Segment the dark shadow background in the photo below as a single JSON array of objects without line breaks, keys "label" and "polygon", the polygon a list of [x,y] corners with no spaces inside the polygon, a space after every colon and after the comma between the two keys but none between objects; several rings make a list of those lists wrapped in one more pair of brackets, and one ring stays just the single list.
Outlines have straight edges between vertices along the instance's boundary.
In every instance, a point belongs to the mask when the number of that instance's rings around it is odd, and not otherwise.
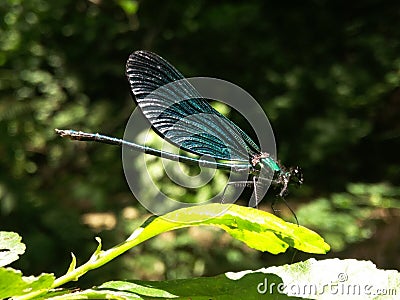
[{"label": "dark shadow background", "polygon": [[[133,50],[148,49],[164,57],[186,76],[203,76],[220,78],[238,84],[257,99],[267,114],[275,132],[279,158],[285,165],[299,165],[304,169],[305,185],[300,189],[294,189],[288,198],[301,223],[320,233],[332,246],[332,253],[317,258],[336,257],[372,260],[380,268],[400,269],[399,213],[400,179],[400,55],[400,3],[396,1],[291,1],[253,1],[242,3],[227,1],[76,1],[66,0],[54,1],[34,0],[21,2],[6,0],[0,4],[0,135],[0,230],[12,230],[22,235],[28,251],[13,266],[21,268],[26,275],[53,272],[60,275],[68,269],[71,250],[82,264],[95,249],[94,236],[101,235],[105,248],[118,244],[149,215],[131,195],[124,178],[121,161],[121,150],[116,147],[63,140],[54,134],[54,128],[73,128],[122,137],[126,122],[134,108],[124,74],[125,61]],[[191,229],[165,234],[134,249],[113,263],[84,277],[88,285],[98,284],[106,280],[127,278],[144,279],[183,278],[290,263],[293,252],[275,256],[256,252],[216,230]],[[246,125],[232,113],[228,116],[245,129]],[[294,262],[312,256],[296,253]],[[281,206],[283,217],[292,218],[286,208]],[[268,199],[264,202],[262,209],[269,209]]]}]

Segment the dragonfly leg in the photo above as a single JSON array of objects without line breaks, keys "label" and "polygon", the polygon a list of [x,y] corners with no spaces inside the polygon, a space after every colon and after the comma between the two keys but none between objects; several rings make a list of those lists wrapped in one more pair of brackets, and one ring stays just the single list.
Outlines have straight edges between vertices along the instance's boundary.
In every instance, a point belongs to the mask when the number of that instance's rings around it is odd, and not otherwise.
[{"label": "dragonfly leg", "polygon": [[287,179],[286,181],[286,177],[283,181],[283,186],[279,194],[280,197],[283,198],[285,197],[283,196],[286,196],[288,192],[287,193],[288,181]]},{"label": "dragonfly leg", "polygon": [[223,204],[225,203],[224,198],[225,200],[225,194],[228,187],[229,186],[234,185],[232,186],[245,187],[250,187],[253,183],[253,181],[235,181],[231,182],[228,182],[223,191],[221,200],[221,204]]},{"label": "dragonfly leg", "polygon": [[275,215],[279,210],[274,209],[275,202],[276,204],[277,198],[278,198],[283,201],[290,211],[294,217],[296,221],[296,223],[299,227],[299,223],[297,217],[295,213],[289,205],[287,201],[286,202],[285,198],[280,195],[278,195],[276,199],[271,203],[271,207]]},{"label": "dragonfly leg", "polygon": [[251,181],[238,181],[230,182],[226,185],[224,189],[221,203],[224,203],[224,197],[226,190],[229,184],[230,185],[245,187],[253,187],[254,189],[254,197],[255,203],[253,203],[249,202],[249,206],[257,208],[258,207],[258,203],[263,199],[258,199],[260,198],[258,192],[257,185],[258,181],[256,177],[253,177]]},{"label": "dragonfly leg", "polygon": [[274,214],[276,214],[280,211],[274,208],[276,207],[274,207],[277,200],[277,198],[275,198],[271,203],[271,208]]},{"label": "dragonfly leg", "polygon": [[[257,186],[257,182],[256,177],[253,177],[252,183],[253,182],[254,191],[255,205],[251,207],[253,207],[258,208],[259,198]],[[249,206],[251,206],[250,204],[249,202]]]}]

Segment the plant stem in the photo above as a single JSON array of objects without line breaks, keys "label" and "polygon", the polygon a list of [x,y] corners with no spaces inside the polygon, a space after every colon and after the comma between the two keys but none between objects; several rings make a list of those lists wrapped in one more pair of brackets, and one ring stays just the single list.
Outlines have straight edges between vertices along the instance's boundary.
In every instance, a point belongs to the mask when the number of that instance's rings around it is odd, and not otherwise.
[{"label": "plant stem", "polygon": [[68,282],[73,281],[77,281],[79,277],[80,277],[89,271],[100,267],[137,245],[151,237],[152,236],[139,236],[143,229],[144,228],[140,227],[136,229],[128,239],[122,243],[110,249],[105,251],[101,250],[101,240],[98,238],[96,238],[99,243],[98,247],[94,253],[87,262],[82,265],[81,266],[70,271],[55,280],[50,288],[46,290],[40,290],[13,298],[16,300],[25,300],[34,298],[38,296],[46,293],[50,290],[58,287]]}]

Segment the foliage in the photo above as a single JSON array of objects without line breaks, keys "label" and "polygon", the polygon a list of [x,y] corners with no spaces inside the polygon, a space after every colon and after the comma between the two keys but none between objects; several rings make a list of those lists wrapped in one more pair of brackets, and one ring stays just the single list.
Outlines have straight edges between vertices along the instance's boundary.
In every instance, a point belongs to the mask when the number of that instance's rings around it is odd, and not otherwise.
[{"label": "foliage", "polygon": [[[190,1],[87,1],[3,0],[0,4],[0,134],[0,209],[2,229],[20,232],[30,251],[14,264],[32,274],[45,271],[60,274],[65,269],[69,251],[77,252],[77,259],[84,259],[91,255],[91,235],[100,232],[105,243],[116,243],[142,221],[144,210],[135,202],[123,178],[119,148],[63,141],[54,134],[54,128],[71,128],[102,132],[121,137],[133,105],[123,73],[125,60],[133,50],[149,49],[166,58],[187,76],[212,76],[230,81],[246,89],[260,102],[270,119],[276,135],[279,158],[285,165],[299,165],[304,169],[306,186],[292,191],[288,201],[295,206],[301,224],[315,227],[332,245],[334,250],[353,248],[357,257],[358,243],[373,236],[379,224],[392,230],[391,238],[377,242],[384,247],[392,247],[391,242],[397,239],[397,224],[387,224],[387,213],[398,218],[398,196],[383,195],[385,201],[357,204],[365,197],[345,188],[354,181],[378,187],[383,181],[396,188],[400,183],[399,139],[400,43],[398,1],[367,0],[362,2],[334,1],[279,2],[269,1],[234,2]],[[121,278],[134,272],[146,279],[173,278],[216,274],[248,265],[256,268],[272,263],[261,260],[259,254],[229,239],[224,245],[225,237],[222,233],[202,232],[218,245],[201,246],[194,240],[192,231],[182,231],[173,235],[161,237],[163,247],[153,241],[135,249],[113,267],[88,279],[89,283]],[[86,217],[100,211],[114,219],[115,227],[85,226]],[[397,269],[400,265],[397,253],[389,257],[376,250],[368,255],[373,260],[383,257]],[[150,266],[163,265],[156,274],[147,274]],[[218,183],[207,188],[205,193],[214,194]],[[136,217],[127,217],[130,210],[135,210]],[[242,121],[231,111],[230,118]]]},{"label": "foliage", "polygon": [[0,240],[2,256],[0,258],[0,266],[4,266],[9,264],[13,262],[14,261],[19,259],[19,255],[23,254],[25,251],[25,245],[21,243],[21,238],[18,234],[10,232],[0,232]]},{"label": "foliage", "polygon": [[[164,232],[185,227],[207,225],[222,228],[235,238],[244,242],[256,249],[273,253],[278,253],[286,250],[289,245],[303,251],[314,253],[326,253],[330,247],[316,233],[297,225],[285,222],[274,215],[251,208],[233,205],[211,204],[194,207],[186,208],[171,212],[161,217],[150,218],[140,227],[136,229],[126,241],[108,250],[102,250],[101,239],[97,238],[99,245],[88,261],[88,262],[78,267],[74,253],[72,256],[72,261],[66,274],[58,278],[51,274],[43,274],[35,278],[29,278],[23,277],[20,271],[9,268],[0,268],[0,297],[23,296],[19,299],[30,299],[41,295],[70,281],[76,281],[83,275],[89,271],[100,267],[114,259],[118,256],[152,237]],[[25,251],[25,246],[20,242],[21,238],[16,233],[0,232],[0,249],[4,249],[11,254],[4,257],[2,265],[7,265],[16,259]]]},{"label": "foliage", "polygon": [[[139,280],[106,282],[97,287],[84,290],[55,289],[70,280],[77,280],[80,276],[93,269],[98,268],[149,237],[162,231],[172,229],[165,220],[159,217],[148,222],[136,230],[125,242],[105,251],[101,249],[101,242],[98,238],[99,245],[87,263],[77,268],[74,254],[68,272],[62,277],[55,279],[52,274],[42,274],[37,277],[23,277],[20,271],[9,268],[0,267],[0,298],[14,296],[14,299],[85,299],[89,298],[102,299],[149,299],[155,297],[159,299],[208,299],[212,297],[216,299],[231,299],[234,295],[235,299],[258,299],[263,295],[273,295],[279,299],[297,299],[294,297],[306,297],[310,299],[331,299],[332,295],[347,296],[361,295],[365,299],[379,299],[394,295],[399,288],[400,276],[398,272],[393,270],[386,271],[377,269],[373,263],[353,260],[341,260],[336,259],[317,261],[313,259],[295,264],[261,269],[256,271],[247,270],[238,273],[230,272],[215,277],[186,279],[167,281],[154,281],[148,282]],[[173,217],[180,220],[177,224],[183,221],[186,226],[195,226],[217,221],[208,215],[204,220],[204,214],[210,209],[215,212],[215,208],[224,210],[223,215],[217,216],[227,224],[241,224],[232,220],[233,215],[244,213],[239,218],[248,219],[253,212],[258,220],[258,215],[268,216],[253,209],[249,212],[247,208],[231,206],[228,213],[225,206],[208,206],[194,208],[195,216],[187,218],[192,209],[184,209],[169,214],[169,218]],[[20,242],[15,242],[11,245],[6,244],[4,238],[0,243],[0,248],[16,249],[15,245],[20,245]],[[14,241],[20,239],[16,233],[2,233],[2,236],[10,236]],[[242,227],[239,225],[238,230],[252,230],[256,227],[248,224]],[[324,270],[325,276],[318,276]],[[159,221],[167,226],[160,226]],[[186,223],[191,220],[195,223]]]},{"label": "foliage", "polygon": [[[379,211],[400,208],[400,189],[386,184],[373,185],[369,184],[348,184],[348,193],[340,193],[332,194],[330,199],[322,198],[317,199],[311,203],[300,208],[297,212],[298,217],[302,222],[303,225],[322,230],[327,241],[331,244],[334,251],[341,251],[345,249],[346,245],[359,242],[369,238],[373,235],[378,220],[384,219],[379,215]],[[316,216],[312,218],[308,218],[309,215]]]}]

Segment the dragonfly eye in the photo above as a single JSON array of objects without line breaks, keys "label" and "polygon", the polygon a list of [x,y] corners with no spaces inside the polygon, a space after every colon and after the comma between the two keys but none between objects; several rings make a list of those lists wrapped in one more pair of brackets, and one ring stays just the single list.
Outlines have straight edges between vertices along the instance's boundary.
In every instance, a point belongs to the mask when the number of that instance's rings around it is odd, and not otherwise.
[{"label": "dragonfly eye", "polygon": [[296,167],[290,169],[290,179],[294,182],[298,184],[299,186],[304,183],[303,173],[300,167],[296,166]]}]

